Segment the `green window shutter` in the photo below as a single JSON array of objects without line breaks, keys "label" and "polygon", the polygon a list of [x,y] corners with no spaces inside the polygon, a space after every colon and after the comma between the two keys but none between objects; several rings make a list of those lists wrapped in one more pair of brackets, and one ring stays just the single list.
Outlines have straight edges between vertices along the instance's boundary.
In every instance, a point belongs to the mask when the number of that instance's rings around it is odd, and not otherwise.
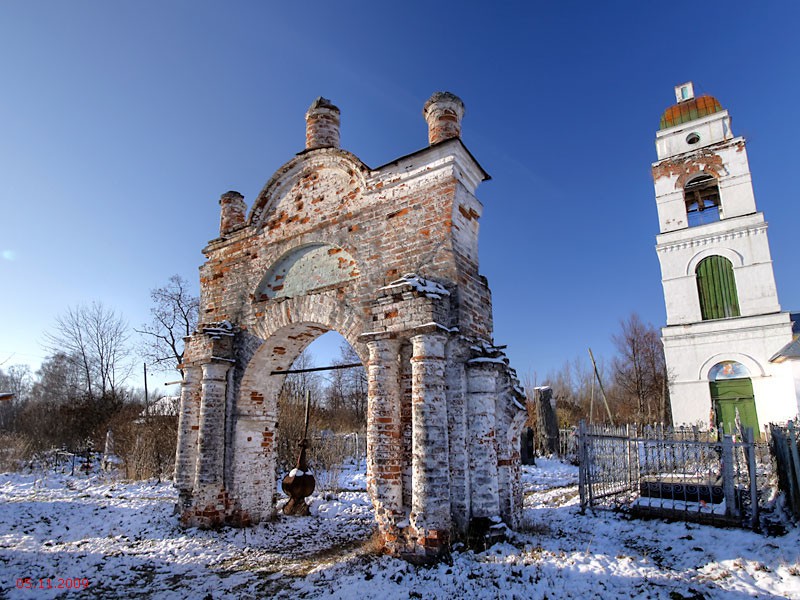
[{"label": "green window shutter", "polygon": [[740,316],[737,291],[731,262],[723,256],[714,255],[704,259],[697,265],[696,274],[702,319],[706,320]]}]

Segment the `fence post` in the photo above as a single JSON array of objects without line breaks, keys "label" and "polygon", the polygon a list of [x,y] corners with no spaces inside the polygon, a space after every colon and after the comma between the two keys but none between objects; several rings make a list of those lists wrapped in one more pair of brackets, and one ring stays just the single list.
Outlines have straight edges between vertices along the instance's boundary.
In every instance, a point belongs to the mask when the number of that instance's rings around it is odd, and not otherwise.
[{"label": "fence post", "polygon": [[734,472],[733,449],[733,437],[729,434],[723,435],[722,448],[722,466],[723,486],[724,496],[726,504],[726,516],[738,516],[739,512],[736,503]]},{"label": "fence post", "polygon": [[585,512],[587,504],[587,492],[586,488],[588,479],[587,474],[587,470],[588,466],[587,462],[586,441],[586,428],[585,423],[582,419],[579,423],[577,451],[579,466],[579,489],[581,513]]},{"label": "fence post", "polygon": [[636,424],[626,424],[627,449],[628,485],[630,491],[637,493],[641,492],[639,491],[638,447],[638,433]]},{"label": "fence post", "polygon": [[631,452],[630,425],[626,423],[625,427],[626,447],[627,452],[625,458],[626,462],[627,480],[628,487],[630,490],[632,486],[631,457]]},{"label": "fence post", "polygon": [[751,528],[756,532],[759,528],[759,512],[756,465],[755,444],[754,432],[752,428],[748,428],[743,432],[745,453],[746,453],[749,476],[749,482],[751,506]]}]

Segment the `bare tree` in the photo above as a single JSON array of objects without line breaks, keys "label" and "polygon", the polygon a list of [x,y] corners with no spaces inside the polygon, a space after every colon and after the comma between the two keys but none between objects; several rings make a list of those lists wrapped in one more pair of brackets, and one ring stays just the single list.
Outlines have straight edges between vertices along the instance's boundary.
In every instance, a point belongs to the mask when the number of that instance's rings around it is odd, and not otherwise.
[{"label": "bare tree", "polygon": [[178,275],[172,275],[165,286],[151,290],[150,294],[153,304],[150,310],[152,317],[150,323],[144,324],[141,329],[135,329],[143,338],[142,352],[147,362],[152,365],[163,370],[176,369],[183,359],[184,347],[184,338],[192,334],[197,327],[199,306],[199,298],[190,293],[188,282]]},{"label": "bare tree", "polygon": [[12,393],[12,399],[0,401],[0,430],[11,430],[16,424],[15,422],[20,411],[27,400],[31,385],[31,381],[30,368],[26,365],[17,364],[19,365],[12,365],[5,370],[0,369],[0,392],[8,393]]},{"label": "bare tree", "polygon": [[33,402],[54,406],[60,405],[74,400],[83,395],[80,369],[76,366],[80,362],[74,357],[70,357],[63,353],[58,353],[45,358],[36,374],[36,379],[31,390],[30,397]]},{"label": "bare tree", "polygon": [[[585,355],[581,354],[570,361],[565,361],[559,370],[549,372],[543,380],[543,384],[552,388],[557,407],[559,422],[561,427],[577,425],[582,420],[592,421],[603,420],[602,403],[597,385],[593,368]],[[534,389],[526,384],[526,392],[530,401],[535,397]],[[598,369],[602,378],[605,371],[604,364],[600,359]]]},{"label": "bare tree", "polygon": [[30,391],[32,383],[31,371],[29,365],[17,364],[11,366],[4,370],[0,368],[0,391],[9,392],[13,394],[15,403],[21,403],[25,401]]},{"label": "bare tree", "polygon": [[87,430],[76,417],[93,417],[86,409],[85,405],[89,399],[86,394],[83,374],[78,357],[71,357],[63,353],[57,353],[44,359],[36,375],[29,399],[18,414],[13,429],[24,435],[36,449],[65,445],[72,447],[84,439]]},{"label": "bare tree", "polygon": [[[330,384],[327,390],[329,409],[344,416],[352,428],[361,429],[366,426],[367,384],[366,372],[363,366],[331,371],[330,378]],[[361,363],[361,359],[349,343],[343,341],[339,348],[340,356],[333,361],[333,365],[344,365]]]},{"label": "bare tree", "polygon": [[636,416],[640,421],[650,422],[657,420],[664,422],[670,421],[667,386],[668,379],[663,348],[658,331],[650,324],[645,324],[635,312],[620,323],[621,331],[611,336],[618,353],[613,362],[614,381],[618,394],[631,400],[636,406]]},{"label": "bare tree", "polygon": [[[279,434],[277,440],[279,473],[292,468],[297,457],[297,444],[302,439],[304,430],[305,404],[306,393],[309,393],[313,407],[311,413],[309,433],[313,438],[314,433],[323,428],[323,420],[319,405],[321,394],[321,379],[318,373],[293,373],[285,376],[285,380],[278,397],[278,428]],[[315,366],[314,356],[307,348],[297,358],[292,365],[291,370],[307,369]]]},{"label": "bare tree", "polygon": [[124,319],[113,310],[105,307],[102,303],[94,302],[90,305],[80,305],[74,308],[70,306],[64,314],[57,317],[54,329],[45,334],[46,347],[55,354],[64,354],[74,363],[79,370],[88,397],[103,397],[108,394],[115,395],[119,387],[129,375],[131,370],[128,326]]}]

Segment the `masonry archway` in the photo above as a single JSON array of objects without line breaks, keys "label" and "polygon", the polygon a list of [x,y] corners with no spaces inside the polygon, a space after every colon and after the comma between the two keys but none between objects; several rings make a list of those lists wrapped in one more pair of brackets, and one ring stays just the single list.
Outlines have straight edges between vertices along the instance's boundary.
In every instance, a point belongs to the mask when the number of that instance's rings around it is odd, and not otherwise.
[{"label": "masonry archway", "polygon": [[[276,470],[276,457],[278,397],[286,377],[272,374],[277,371],[288,371],[303,350],[321,335],[329,331],[338,331],[357,352],[359,329],[345,330],[347,322],[356,323],[351,310],[343,310],[329,294],[316,297],[313,304],[296,300],[270,307],[254,329],[259,333],[256,339],[250,341],[250,347],[258,347],[247,362],[236,395],[236,424],[232,433],[232,455],[235,459],[230,466],[232,477],[230,485],[239,504],[236,510],[248,515],[249,521],[263,521],[271,519],[275,512],[275,495],[277,491]],[[339,322],[332,320],[336,316],[343,317]],[[359,354],[360,361],[365,362],[364,357]]]},{"label": "masonry archway", "polygon": [[254,203],[249,215],[243,197],[236,191],[221,196],[220,236],[203,249],[207,259],[201,270],[201,325],[188,340],[184,358],[176,473],[182,524],[207,527],[269,521],[275,514],[275,437],[276,401],[282,378],[269,373],[287,370],[301,350],[322,333],[336,329],[353,347],[368,370],[367,485],[384,545],[390,553],[427,557],[439,555],[455,539],[495,526],[500,519],[515,527],[522,507],[517,439],[525,416],[524,395],[503,351],[492,340],[491,294],[477,264],[478,223],[483,209],[473,192],[487,175],[459,139],[464,103],[449,92],[433,94],[422,111],[429,125],[429,147],[372,170],[352,154],[338,148],[339,109],[320,97],[306,113],[306,148],[275,173]]}]

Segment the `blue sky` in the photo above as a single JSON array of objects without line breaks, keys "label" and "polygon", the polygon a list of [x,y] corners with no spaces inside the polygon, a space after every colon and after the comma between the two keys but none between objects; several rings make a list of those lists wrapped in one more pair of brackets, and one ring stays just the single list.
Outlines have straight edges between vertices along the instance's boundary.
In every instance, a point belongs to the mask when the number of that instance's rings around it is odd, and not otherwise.
[{"label": "blue sky", "polygon": [[734,134],[746,136],[758,207],[766,214],[780,302],[785,310],[800,310],[796,227],[800,78],[800,3],[631,3],[323,2],[0,2],[0,302],[0,361],[40,363],[43,333],[66,306],[99,299],[138,326],[147,319],[149,291],[177,272],[196,284],[202,246],[218,234],[218,195],[235,188],[251,203],[273,172],[304,147],[304,112],[318,94],[330,98],[342,111],[341,145],[374,167],[427,145],[422,105],[434,90],[450,90],[465,100],[463,140],[493,178],[477,189],[484,207],[480,243],[481,268],[493,290],[496,343],[507,344],[512,363],[520,372],[542,375],[592,347],[597,355],[611,357],[610,336],[632,310],[659,327],[666,318],[655,246],[657,218],[650,170],[660,113],[673,102],[673,86],[692,79],[697,93],[711,93],[732,113]]}]

